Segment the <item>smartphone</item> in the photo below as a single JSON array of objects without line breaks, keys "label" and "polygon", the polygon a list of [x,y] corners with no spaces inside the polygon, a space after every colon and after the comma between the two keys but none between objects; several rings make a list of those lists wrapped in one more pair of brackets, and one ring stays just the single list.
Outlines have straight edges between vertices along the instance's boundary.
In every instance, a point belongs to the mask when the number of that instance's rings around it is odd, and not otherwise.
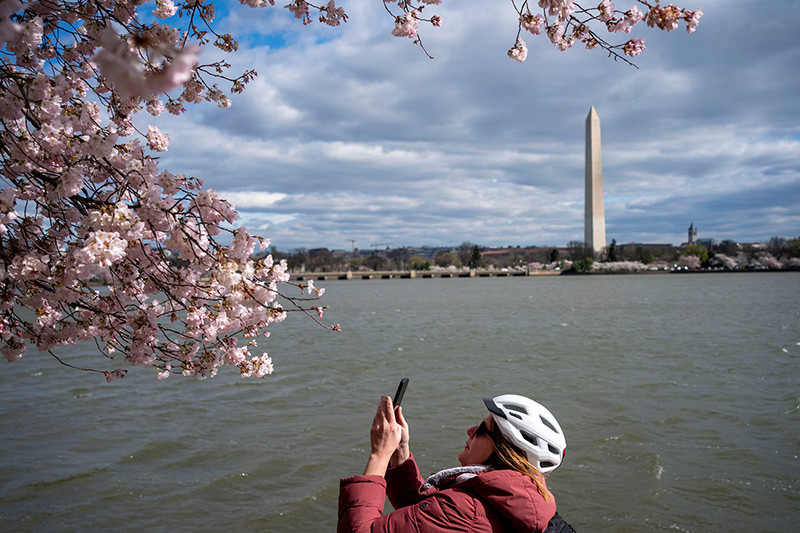
[{"label": "smartphone", "polygon": [[399,383],[398,387],[393,400],[393,406],[399,406],[401,403],[405,393],[408,384],[409,378],[402,378]]}]

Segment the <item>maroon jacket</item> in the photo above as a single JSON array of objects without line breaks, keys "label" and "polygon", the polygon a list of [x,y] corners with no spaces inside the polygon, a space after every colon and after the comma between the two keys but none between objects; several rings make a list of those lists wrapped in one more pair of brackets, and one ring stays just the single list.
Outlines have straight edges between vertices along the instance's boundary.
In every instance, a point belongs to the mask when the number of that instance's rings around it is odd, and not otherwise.
[{"label": "maroon jacket", "polygon": [[[457,482],[452,478],[441,484],[440,488],[422,489],[424,483],[413,457],[404,463],[387,471],[386,479],[380,476],[355,476],[341,480],[340,487],[338,532],[393,532],[397,533],[416,532],[503,532],[508,531],[543,532],[556,511],[554,498],[546,501],[530,478],[512,470],[497,470],[480,473],[464,481]],[[382,517],[388,487],[388,498],[396,510]]]}]

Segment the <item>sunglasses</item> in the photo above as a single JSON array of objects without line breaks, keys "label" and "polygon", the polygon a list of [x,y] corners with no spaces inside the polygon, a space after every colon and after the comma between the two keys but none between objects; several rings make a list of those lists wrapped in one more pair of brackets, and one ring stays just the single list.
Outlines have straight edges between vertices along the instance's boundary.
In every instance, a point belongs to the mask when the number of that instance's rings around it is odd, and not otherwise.
[{"label": "sunglasses", "polygon": [[484,421],[482,421],[478,426],[475,431],[473,435],[476,436],[486,435],[491,436],[491,432]]}]

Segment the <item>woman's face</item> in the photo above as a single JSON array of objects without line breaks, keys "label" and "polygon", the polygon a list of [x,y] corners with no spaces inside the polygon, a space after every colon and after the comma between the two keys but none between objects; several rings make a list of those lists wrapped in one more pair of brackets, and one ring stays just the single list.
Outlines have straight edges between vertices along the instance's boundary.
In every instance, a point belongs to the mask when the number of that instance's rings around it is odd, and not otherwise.
[{"label": "woman's face", "polygon": [[[491,437],[487,434],[483,433],[476,434],[479,426],[475,425],[467,429],[468,438],[463,449],[458,456],[458,460],[462,466],[475,465],[484,464],[494,451]],[[494,422],[491,415],[487,415],[483,422],[488,430],[494,430]]]}]

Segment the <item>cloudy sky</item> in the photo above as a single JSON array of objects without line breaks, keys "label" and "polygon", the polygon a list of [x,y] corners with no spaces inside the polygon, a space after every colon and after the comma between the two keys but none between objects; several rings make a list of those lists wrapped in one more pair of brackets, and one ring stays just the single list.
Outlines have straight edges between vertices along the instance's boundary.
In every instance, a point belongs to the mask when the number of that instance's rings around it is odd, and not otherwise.
[{"label": "cloudy sky", "polygon": [[680,6],[705,12],[697,32],[689,36],[683,28],[669,34],[639,25],[633,35],[647,39],[647,49],[636,61],[639,69],[611,60],[600,50],[557,51],[546,38],[527,35],[528,60],[522,65],[505,56],[516,35],[516,19],[510,1],[446,0],[434,10],[445,20],[441,29],[423,28],[424,44],[436,60],[430,60],[409,39],[390,36],[393,23],[378,0],[343,0],[350,19],[340,28],[298,24],[287,10],[278,7],[256,10],[233,5],[219,11],[218,28],[238,35],[242,45],[232,61],[235,69],[256,68],[260,75],[227,111],[203,103],[181,117],[155,121],[171,138],[170,150],[163,158],[166,169],[199,177],[234,203],[241,214],[240,223],[284,251],[299,247],[357,248],[459,245],[463,240],[488,246],[562,245],[583,238],[584,137],[586,116],[593,105],[602,123],[604,190],[608,241],[682,243],[692,221],[703,238],[763,241],[772,236],[800,236],[800,40],[796,38],[800,1],[770,0],[768,11],[761,0],[689,0]]}]

